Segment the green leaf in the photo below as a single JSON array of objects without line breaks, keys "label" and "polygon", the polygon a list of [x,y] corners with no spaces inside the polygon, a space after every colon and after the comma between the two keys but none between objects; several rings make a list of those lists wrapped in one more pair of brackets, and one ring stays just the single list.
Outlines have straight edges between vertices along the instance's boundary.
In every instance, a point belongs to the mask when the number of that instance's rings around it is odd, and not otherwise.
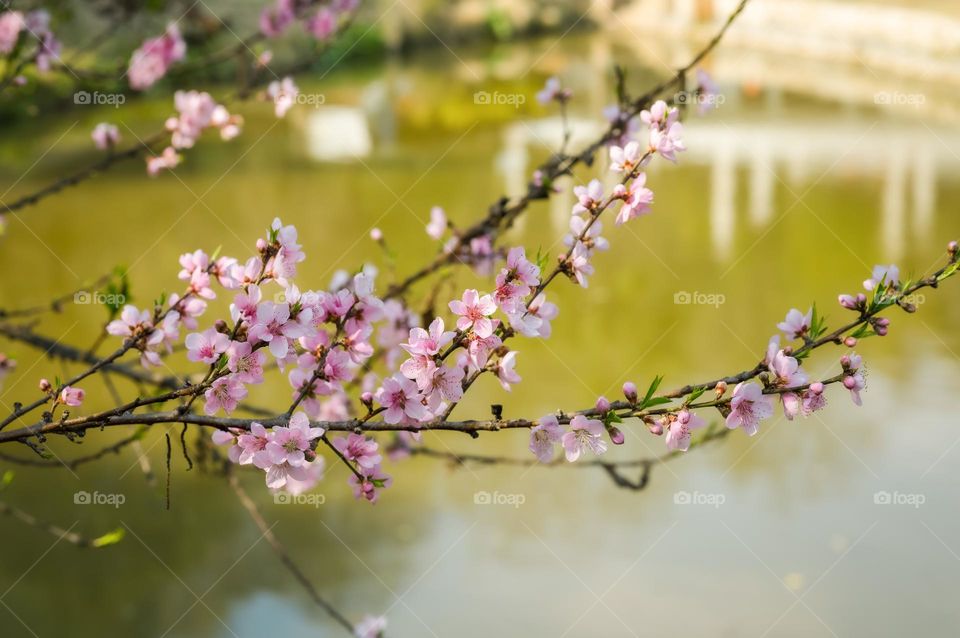
[{"label": "green leaf", "polygon": [[121,527],[92,540],[91,543],[92,546],[98,548],[104,547],[118,543],[125,537],[125,529]]},{"label": "green leaf", "polygon": [[705,388],[701,388],[697,390],[690,394],[686,401],[687,405],[693,402],[705,393],[706,389]]}]

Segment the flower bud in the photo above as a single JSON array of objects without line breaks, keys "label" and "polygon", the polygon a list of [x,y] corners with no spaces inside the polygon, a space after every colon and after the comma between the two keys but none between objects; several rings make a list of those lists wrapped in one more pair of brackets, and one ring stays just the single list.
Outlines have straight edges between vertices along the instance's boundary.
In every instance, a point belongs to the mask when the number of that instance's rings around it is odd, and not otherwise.
[{"label": "flower bud", "polygon": [[374,241],[379,242],[383,240],[383,233],[381,229],[375,226],[370,232],[370,238]]},{"label": "flower bud", "polygon": [[855,389],[856,385],[856,379],[852,376],[846,376],[843,380],[843,386],[849,390]]},{"label": "flower bud", "polygon": [[875,333],[879,336],[886,336],[888,332],[888,328],[887,327],[878,325],[874,329]]},{"label": "flower bud", "polygon": [[648,429],[651,434],[658,436],[662,435],[664,431],[664,427],[661,423],[657,422],[658,423],[648,424]]},{"label": "flower bud", "polygon": [[49,392],[52,388],[51,383],[45,378],[41,378],[39,382],[39,388],[41,392]]},{"label": "flower bud", "polygon": [[949,254],[952,256],[956,255],[958,251],[958,242],[954,240],[949,242],[947,249]]},{"label": "flower bud", "polygon": [[214,327],[217,332],[224,334],[230,334],[230,328],[224,319],[219,319],[214,323]]},{"label": "flower bud", "polygon": [[857,308],[857,299],[851,295],[841,294],[838,298],[839,303],[842,307],[847,309],[854,310]]},{"label": "flower bud", "polygon": [[883,317],[879,317],[875,322],[877,326],[885,327],[889,326],[890,322],[889,318]]},{"label": "flower bud", "polygon": [[857,339],[855,337],[849,336],[845,338],[843,342],[847,347],[851,348],[855,347],[857,343]]},{"label": "flower bud", "polygon": [[867,299],[865,294],[863,293],[858,293],[856,300],[858,305],[863,305],[865,304]]},{"label": "flower bud", "polygon": [[810,384],[809,389],[811,392],[817,395],[821,394],[824,390],[824,383],[817,381],[819,382],[814,382]]},{"label": "flower bud", "polygon": [[621,445],[624,443],[625,439],[623,432],[619,429],[612,426],[607,429],[611,442],[615,445]]},{"label": "flower bud", "polygon": [[610,402],[605,397],[601,396],[596,400],[595,408],[598,412],[603,413],[609,412],[611,408]]},{"label": "flower bud", "polygon": [[850,368],[851,362],[850,358],[848,355],[844,355],[840,358],[840,362],[844,370],[846,370]]},{"label": "flower bud", "polygon": [[368,408],[372,408],[373,398],[373,394],[368,391],[361,393],[360,399],[363,404]]},{"label": "flower bud", "polygon": [[623,384],[622,389],[624,395],[628,402],[632,404],[636,403],[638,398],[637,387],[633,382],[627,382]]},{"label": "flower bud", "polygon": [[263,253],[267,251],[268,245],[265,239],[259,237],[256,242],[256,247],[258,252]]},{"label": "flower bud", "polygon": [[716,384],[714,391],[718,399],[723,396],[727,389],[727,385],[725,381],[721,381]]},{"label": "flower bud", "polygon": [[688,410],[681,410],[677,415],[677,420],[681,425],[685,425],[689,423],[690,419],[690,414]]}]

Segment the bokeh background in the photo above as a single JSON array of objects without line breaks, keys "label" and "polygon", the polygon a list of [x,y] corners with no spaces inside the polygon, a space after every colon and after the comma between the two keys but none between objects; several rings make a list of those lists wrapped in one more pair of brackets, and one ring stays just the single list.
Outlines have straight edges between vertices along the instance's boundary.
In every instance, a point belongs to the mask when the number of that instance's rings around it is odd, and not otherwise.
[{"label": "bokeh background", "polygon": [[[325,596],[355,621],[367,613],[387,615],[390,636],[851,636],[954,635],[958,622],[960,420],[957,416],[960,292],[953,283],[926,293],[915,316],[893,314],[890,336],[861,343],[869,375],[862,409],[834,390],[825,411],[802,421],[769,420],[754,439],[738,433],[654,469],[647,490],[620,490],[597,468],[453,467],[419,456],[388,465],[396,483],[374,507],[353,501],[345,468],[330,464],[319,507],[276,504],[254,471],[242,478],[282,541]],[[687,147],[677,166],[653,163],[647,183],[656,193],[655,214],[606,233],[613,247],[599,257],[589,291],[558,281],[553,294],[561,309],[550,341],[518,341],[521,382],[509,395],[490,377],[478,383],[457,414],[484,417],[499,402],[509,418],[589,405],[601,394],[614,398],[625,379],[643,386],[660,373],[667,388],[751,368],[788,309],[816,304],[834,323],[843,317],[835,295],[857,290],[875,263],[894,263],[917,276],[941,261],[946,243],[959,235],[960,12],[953,2],[754,0],[705,66],[720,86],[721,107],[685,123]],[[356,54],[297,80],[302,93],[322,96],[322,106],[298,105],[280,122],[263,101],[243,105],[244,135],[228,144],[205,138],[174,173],[150,180],[136,161],[7,218],[0,246],[0,299],[4,308],[38,304],[122,265],[130,275],[134,304],[179,288],[177,256],[197,248],[245,257],[275,215],[297,226],[308,257],[298,278],[302,288],[323,288],[336,270],[376,262],[386,285],[392,269],[368,233],[379,226],[396,257],[395,273],[409,273],[437,250],[424,231],[431,205],[441,205],[461,227],[480,217],[499,195],[521,193],[527,176],[560,143],[560,119],[533,99],[547,77],[557,74],[576,95],[570,107],[574,149],[602,130],[601,108],[614,101],[611,66],[621,64],[636,93],[691,58],[734,4],[725,0],[569,3],[421,2],[378,2],[364,12]],[[79,469],[18,467],[3,500],[89,536],[125,527],[126,539],[104,550],[82,550],[9,518],[1,519],[0,624],[2,636],[317,636],[339,632],[285,571],[221,477],[190,470],[175,453],[171,511],[164,510],[164,441],[159,428],[142,441],[156,480],[149,481],[131,450]],[[96,157],[88,133],[100,120],[117,122],[126,141],[154,130],[171,109],[170,95],[161,89],[113,107],[19,109],[3,125],[0,173],[7,202]],[[508,241],[556,254],[573,202],[569,187],[606,173],[604,160],[561,184],[565,192],[533,206]],[[20,363],[0,392],[4,406],[34,398],[36,379],[77,370],[6,341],[1,349]],[[101,306],[69,304],[37,328],[72,344],[92,344],[106,316]],[[525,433],[470,438],[450,433],[424,436],[434,449],[528,457]],[[611,459],[657,456],[665,444],[633,423]],[[230,15],[238,32],[254,27],[259,3],[209,3],[209,11]],[[257,404],[285,405],[290,389],[281,379],[251,392]],[[79,490],[124,494],[121,508],[73,504]],[[840,351],[826,349],[805,364],[811,374],[833,374]],[[524,496],[519,507],[475,503],[481,491]],[[94,449],[94,432],[83,445],[54,444],[63,459]],[[524,97],[521,104],[482,104],[476,92]],[[676,303],[684,292],[715,296],[718,305]],[[448,289],[488,283],[461,269]],[[90,386],[89,409],[110,403],[105,389]],[[212,92],[229,88],[210,77],[199,83]],[[94,18],[77,9],[77,29]]]}]

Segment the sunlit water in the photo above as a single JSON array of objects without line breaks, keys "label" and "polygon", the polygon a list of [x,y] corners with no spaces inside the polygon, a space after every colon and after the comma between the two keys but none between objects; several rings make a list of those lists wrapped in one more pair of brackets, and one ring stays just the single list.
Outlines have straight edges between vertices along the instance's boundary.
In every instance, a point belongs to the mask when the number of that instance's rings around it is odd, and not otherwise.
[{"label": "sunlit water", "polygon": [[[386,612],[394,636],[884,636],[952,634],[960,618],[955,602],[960,543],[956,490],[960,474],[957,409],[960,293],[954,282],[927,295],[916,316],[893,315],[892,335],[861,344],[870,371],[864,407],[856,409],[841,389],[815,419],[766,422],[755,439],[738,433],[654,470],[649,488],[640,493],[619,489],[598,469],[452,468],[429,458],[390,464],[395,484],[375,507],[353,501],[343,468],[334,465],[318,490],[327,500],[320,507],[276,505],[253,471],[244,477],[276,533],[325,595],[351,618]],[[835,294],[856,291],[872,264],[896,260],[906,272],[922,273],[940,259],[947,240],[957,236],[958,146],[949,125],[868,106],[848,106],[724,82],[726,105],[686,126],[689,151],[676,166],[653,166],[648,183],[656,192],[655,215],[607,232],[613,250],[598,257],[589,291],[559,281],[553,290],[562,311],[549,342],[518,341],[521,383],[509,396],[490,378],[476,385],[458,415],[486,417],[490,403],[502,403],[507,417],[589,406],[600,393],[613,398],[624,379],[644,385],[661,373],[670,387],[752,367],[787,309],[816,303],[835,322],[842,318]],[[120,263],[129,267],[136,303],[146,304],[161,291],[176,289],[177,255],[199,247],[244,256],[275,214],[298,226],[307,255],[300,287],[324,287],[334,271],[376,259],[390,278],[368,230],[381,227],[405,274],[436,250],[423,231],[431,205],[442,204],[457,223],[467,224],[503,192],[513,192],[559,137],[555,118],[532,101],[546,74],[562,70],[574,90],[575,146],[600,124],[595,114],[609,101],[608,64],[628,53],[607,48],[599,36],[578,36],[553,49],[549,41],[451,56],[441,49],[409,61],[336,73],[306,90],[324,93],[323,108],[299,107],[277,124],[264,105],[247,106],[245,135],[228,146],[207,138],[174,175],[148,181],[138,162],[11,217],[0,255],[2,306],[28,306],[77,287]],[[171,511],[163,506],[163,435],[155,430],[144,442],[160,484],[149,485],[130,450],[77,471],[20,469],[3,499],[88,536],[123,526],[130,530],[122,544],[99,551],[78,549],[12,519],[1,522],[5,549],[0,567],[0,625],[3,636],[315,636],[338,631],[284,570],[222,479],[194,472],[174,453]],[[116,119],[143,135],[167,114],[167,101],[156,101],[43,121],[3,148],[5,183],[10,184],[50,147],[50,152],[11,192],[29,192],[71,162],[93,157],[87,133],[98,120]],[[511,241],[557,254],[572,197],[534,207]],[[2,346],[21,363],[0,394],[4,406],[34,397],[37,378],[76,371],[46,362],[21,345]],[[101,307],[69,305],[62,315],[46,318],[38,329],[72,344],[91,344],[105,316]],[[431,448],[527,456],[525,435],[519,432],[484,436],[426,435]],[[627,442],[611,459],[660,455],[665,444],[630,424]],[[351,153],[363,153],[354,125],[365,125],[371,148],[362,159],[318,160],[344,150],[331,131],[350,135]],[[78,490],[124,494],[121,508],[73,505]],[[475,90],[526,96],[521,108],[476,105]],[[281,381],[252,392],[253,402],[280,407],[291,390]],[[520,507],[475,504],[475,494],[482,491],[524,496]],[[812,374],[833,374],[840,351],[826,350],[805,365]],[[90,434],[82,448],[58,442],[55,453],[71,458],[118,434]],[[921,507],[876,504],[878,491],[924,497]],[[674,303],[685,292],[722,300],[718,305]],[[90,384],[89,410],[107,404],[106,392]],[[651,72],[633,68],[632,82],[651,80]],[[686,496],[720,505],[678,503]],[[459,271],[460,288],[477,279]]]}]

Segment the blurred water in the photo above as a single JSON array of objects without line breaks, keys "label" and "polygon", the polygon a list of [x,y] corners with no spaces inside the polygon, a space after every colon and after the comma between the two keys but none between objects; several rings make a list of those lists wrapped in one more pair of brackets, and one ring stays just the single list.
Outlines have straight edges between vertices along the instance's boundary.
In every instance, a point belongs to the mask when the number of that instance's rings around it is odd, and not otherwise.
[{"label": "blurred water", "polygon": [[[607,636],[660,635],[774,636],[951,635],[960,619],[955,603],[960,527],[955,515],[960,465],[957,410],[960,292],[952,282],[927,296],[916,317],[894,315],[891,336],[862,344],[870,375],[863,409],[837,391],[819,417],[790,423],[771,419],[752,440],[739,434],[654,470],[651,486],[640,494],[618,489],[596,469],[449,468],[431,459],[413,459],[389,466],[396,483],[375,507],[353,502],[343,468],[334,465],[319,490],[327,499],[321,507],[276,505],[253,472],[245,479],[275,531],[324,594],[353,619],[386,612],[393,636]],[[958,148],[954,127],[872,105],[859,106],[733,82],[717,74],[727,101],[719,111],[687,124],[688,151],[677,166],[653,166],[647,184],[656,191],[655,215],[607,233],[614,248],[600,257],[588,292],[559,281],[554,291],[562,310],[550,341],[517,343],[522,383],[508,396],[489,378],[478,384],[458,414],[486,416],[489,403],[503,403],[508,418],[590,405],[600,393],[614,398],[622,382],[665,374],[667,387],[752,367],[787,309],[817,302],[833,321],[841,318],[835,294],[856,291],[872,264],[897,260],[903,271],[920,274],[939,260],[947,240],[960,234],[956,212]],[[176,287],[177,255],[197,247],[245,256],[275,214],[298,226],[306,253],[300,287],[323,287],[334,271],[381,258],[367,234],[378,225],[397,256],[396,271],[407,274],[435,249],[423,231],[431,205],[441,204],[459,225],[478,217],[501,192],[514,192],[558,137],[555,117],[532,100],[545,76],[558,70],[578,93],[572,109],[578,138],[586,139],[609,100],[609,63],[630,58],[595,35],[569,37],[561,48],[538,42],[447,56],[441,49],[410,60],[341,72],[302,90],[323,93],[326,107],[298,107],[276,124],[267,105],[247,105],[245,135],[228,146],[206,138],[177,173],[148,181],[139,164],[119,169],[10,218],[0,257],[2,306],[31,306],[123,263],[131,274],[136,304]],[[285,572],[222,480],[193,471],[175,453],[171,512],[163,509],[163,485],[148,486],[130,451],[95,465],[42,471],[20,468],[4,498],[46,519],[92,536],[122,525],[130,531],[122,544],[100,551],[80,550],[11,519],[1,522],[7,550],[0,566],[0,624],[4,636],[187,636],[336,635],[337,630]],[[170,106],[159,100],[82,114],[83,119],[43,119],[0,149],[5,183],[12,184],[47,148],[52,150],[11,191],[27,192],[89,152],[89,131],[98,120],[117,119],[127,140],[161,122]],[[510,240],[556,254],[572,199],[565,193],[534,207]],[[36,379],[75,370],[41,359],[21,345],[2,345],[21,364],[0,393],[4,405],[34,397]],[[91,344],[105,315],[98,307],[71,305],[38,328],[71,343]],[[338,106],[338,122],[366,128],[371,150],[357,160],[318,161],[317,144],[336,144],[324,108]],[[451,434],[424,437],[435,448],[527,456],[525,435],[505,433],[474,440]],[[617,459],[661,454],[664,442],[631,427]],[[125,494],[122,508],[73,505],[77,490]],[[281,405],[290,391],[281,380],[250,393],[257,404]],[[520,107],[476,105],[476,90],[526,96]],[[521,507],[474,504],[481,491],[524,495]],[[923,495],[921,507],[876,504],[877,492]],[[811,374],[832,373],[839,351],[827,351],[805,364]],[[163,435],[156,430],[143,443],[162,478]],[[723,296],[720,305],[675,304],[681,292]],[[83,446],[55,445],[64,458],[94,449],[94,432]],[[106,391],[90,386],[89,409],[107,404]],[[652,71],[631,67],[631,83],[651,80]],[[683,494],[724,503],[682,505]],[[457,285],[485,284],[460,271]]]}]

